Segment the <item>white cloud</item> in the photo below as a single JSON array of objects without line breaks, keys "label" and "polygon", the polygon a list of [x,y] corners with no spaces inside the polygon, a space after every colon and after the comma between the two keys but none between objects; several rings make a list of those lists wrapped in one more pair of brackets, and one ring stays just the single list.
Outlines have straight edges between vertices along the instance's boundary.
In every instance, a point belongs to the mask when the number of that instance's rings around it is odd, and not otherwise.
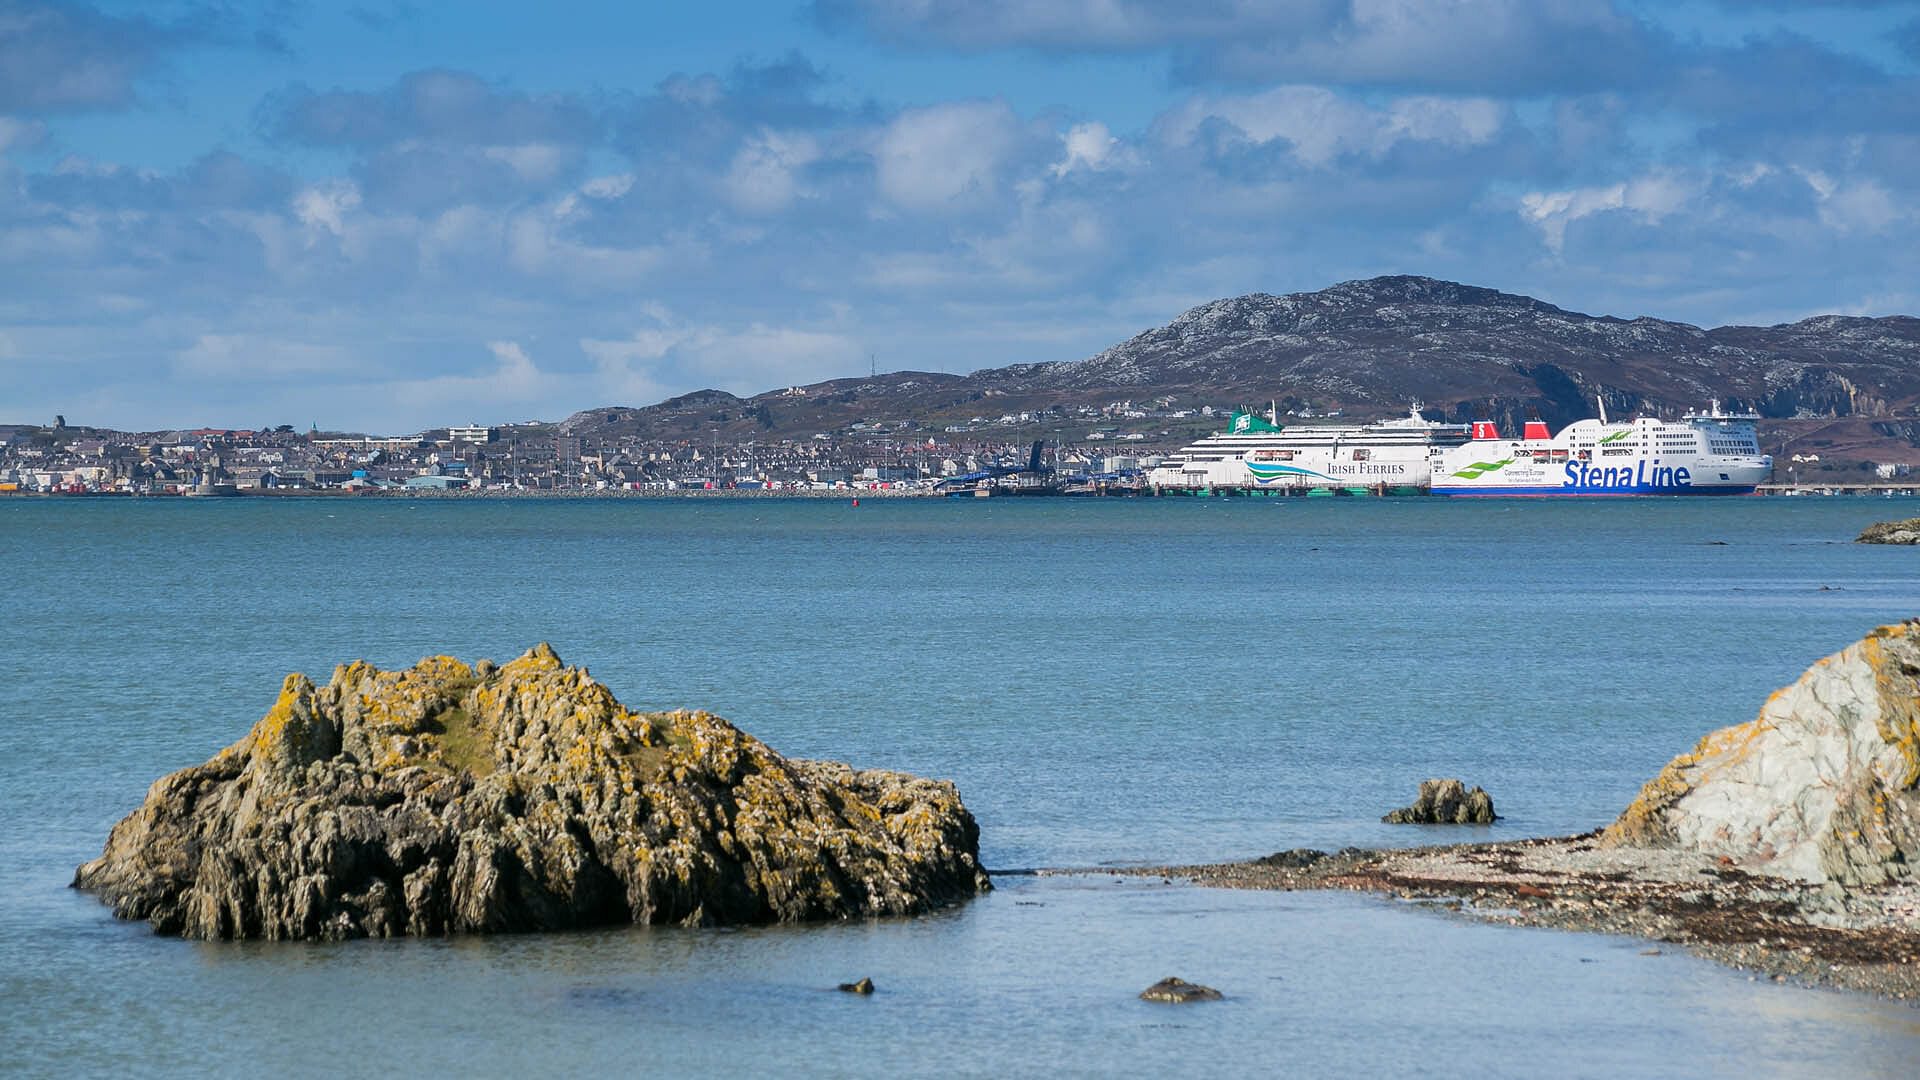
[{"label": "white cloud", "polygon": [[1627,5],[1603,0],[1092,0],[814,0],[830,22],[856,24],[885,39],[972,49],[1024,47],[1056,52],[1172,51],[1176,78],[1203,85],[1231,81],[1263,85],[1285,80],[1392,86],[1494,87],[1525,92],[1568,86],[1621,85],[1644,78],[1647,65],[1664,57],[1664,35]]},{"label": "white cloud", "polygon": [[345,216],[360,205],[361,197],[357,186],[347,180],[333,180],[301,189],[293,198],[293,209],[295,216],[314,235],[323,230],[337,237],[345,234]]},{"label": "white cloud", "polygon": [[[501,227],[508,264],[523,274],[608,290],[642,281],[658,270],[668,257],[665,247],[640,244],[617,245],[591,243],[576,237],[568,222],[576,207],[570,195],[544,211],[531,210],[512,215]],[[485,215],[479,220],[493,223],[499,219]]]},{"label": "white cloud", "polygon": [[554,205],[555,217],[565,218],[572,217],[582,209],[581,198],[589,199],[603,203],[617,200],[625,196],[632,188],[635,178],[632,173],[620,173],[591,178],[558,199]]},{"label": "white cloud", "polygon": [[379,395],[386,413],[414,418],[500,416],[549,417],[568,413],[584,406],[577,380],[541,370],[518,341],[496,340],[485,345],[494,362],[491,368],[470,372],[377,382],[363,386],[365,392]]},{"label": "white cloud", "polygon": [[591,178],[580,186],[580,193],[591,198],[606,200],[617,199],[625,195],[631,189],[635,178],[631,173],[620,173]]},{"label": "white cloud", "polygon": [[1839,187],[1821,201],[1820,216],[1822,222],[1843,232],[1879,232],[1909,216],[1909,212],[1902,209],[1885,187],[1871,180],[1862,180]]},{"label": "white cloud", "polygon": [[810,135],[763,130],[750,137],[735,155],[723,183],[735,208],[754,214],[771,214],[786,209],[793,201],[799,190],[797,174],[821,157],[819,143]]},{"label": "white cloud", "polygon": [[1877,233],[1911,215],[1902,209],[1885,187],[1871,178],[1841,181],[1818,169],[1796,168],[1796,172],[1814,193],[1818,202],[1818,218],[1823,225],[1843,233]]},{"label": "white cloud", "polygon": [[1077,169],[1096,172],[1138,165],[1138,155],[1110,132],[1105,124],[1095,121],[1073,125],[1061,138],[1063,145],[1063,158],[1050,167],[1051,174],[1057,178],[1065,177]]},{"label": "white cloud", "polygon": [[177,373],[187,376],[227,379],[271,380],[291,376],[340,376],[352,372],[357,366],[353,356],[341,346],[280,339],[248,333],[209,333],[201,335],[190,345],[176,354],[173,367]]},{"label": "white cloud", "polygon": [[1485,144],[1501,133],[1506,121],[1506,107],[1486,98],[1402,97],[1377,108],[1321,86],[1281,86],[1254,94],[1192,98],[1162,114],[1155,125],[1163,140],[1180,147],[1191,143],[1208,120],[1229,124],[1254,144],[1285,140],[1302,163],[1322,168],[1347,155],[1378,157],[1402,141],[1435,143],[1459,149]]},{"label": "white cloud", "polygon": [[490,146],[482,149],[482,157],[505,164],[524,182],[537,185],[550,183],[569,170],[580,157],[576,147],[539,143]]},{"label": "white cloud", "polygon": [[1528,193],[1521,198],[1519,211],[1523,219],[1539,229],[1548,247],[1557,254],[1564,250],[1566,228],[1574,222],[1593,215],[1616,211],[1628,213],[1647,223],[1656,223],[1685,204],[1700,191],[1700,183],[1669,173],[1654,173],[1610,185]]},{"label": "white cloud", "polygon": [[1198,80],[1238,79],[1257,82],[1288,78],[1334,84],[1411,85],[1450,88],[1498,88],[1520,92],[1584,85],[1616,85],[1644,74],[1646,65],[1659,51],[1659,37],[1648,24],[1612,3],[1578,0],[1350,0],[1344,3],[1298,6],[1301,11],[1318,14],[1303,26],[1264,33],[1252,24],[1212,39],[1188,60],[1183,73]]},{"label": "white cloud", "polygon": [[623,339],[582,339],[579,346],[593,360],[599,381],[606,385],[635,384],[647,386],[687,385],[689,380],[747,396],[781,385],[810,382],[853,373],[863,355],[857,342],[835,332],[754,323],[744,327],[676,324],[664,310],[655,310],[655,325],[640,328]]},{"label": "white cloud", "polygon": [[43,121],[22,119],[15,117],[0,115],[0,155],[15,149],[33,148],[46,138],[46,127]]},{"label": "white cloud", "polygon": [[1451,98],[1421,96],[1396,99],[1387,108],[1382,134],[1392,141],[1402,139],[1437,143],[1458,148],[1485,144],[1499,134],[1504,124],[1507,109],[1499,103],[1487,98]]},{"label": "white cloud", "polygon": [[1000,169],[1014,149],[1019,133],[1018,120],[1004,101],[951,103],[901,112],[881,133],[874,151],[880,194],[899,207],[919,211],[940,211],[964,202],[987,199],[997,191]]},{"label": "white cloud", "polygon": [[1322,4],[1276,3],[1271,0],[1209,0],[1205,2],[1150,0],[830,0],[821,6],[841,18],[856,18],[884,36],[919,41],[938,41],[971,48],[1017,45],[1072,49],[1158,49],[1177,42],[1214,37],[1303,30],[1324,23]]}]

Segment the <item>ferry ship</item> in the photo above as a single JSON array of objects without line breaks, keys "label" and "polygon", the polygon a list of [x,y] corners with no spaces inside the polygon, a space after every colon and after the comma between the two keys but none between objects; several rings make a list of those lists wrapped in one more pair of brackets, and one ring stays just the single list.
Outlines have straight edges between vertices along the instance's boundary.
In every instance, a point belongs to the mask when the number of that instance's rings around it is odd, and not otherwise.
[{"label": "ferry ship", "polygon": [[1440,449],[1463,445],[1470,439],[1469,425],[1437,423],[1421,417],[1417,403],[1406,418],[1363,425],[1278,425],[1277,418],[1243,410],[1232,414],[1227,430],[1180,449],[1148,473],[1148,486],[1163,491],[1334,489],[1423,489],[1429,484],[1432,455]]},{"label": "ferry ship", "polygon": [[1688,413],[1679,423],[1644,417],[1625,422],[1609,422],[1602,407],[1601,418],[1576,421],[1551,438],[1543,421],[1527,421],[1521,439],[1501,439],[1492,423],[1476,422],[1473,441],[1432,452],[1432,493],[1453,496],[1541,496],[1726,495],[1752,494],[1771,472],[1772,458],[1759,452],[1755,414],[1724,414],[1715,401],[1706,413]]}]

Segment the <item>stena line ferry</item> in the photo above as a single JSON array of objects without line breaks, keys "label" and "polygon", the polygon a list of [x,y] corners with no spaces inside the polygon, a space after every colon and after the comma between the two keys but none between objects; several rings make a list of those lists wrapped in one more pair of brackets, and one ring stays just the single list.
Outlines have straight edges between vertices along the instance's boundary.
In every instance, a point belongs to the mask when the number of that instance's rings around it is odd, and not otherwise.
[{"label": "stena line ferry", "polygon": [[1707,413],[1690,413],[1677,423],[1644,417],[1625,422],[1609,422],[1602,407],[1601,418],[1576,421],[1551,438],[1543,421],[1528,421],[1521,439],[1501,439],[1491,423],[1476,423],[1473,440],[1457,447],[1437,449],[1432,454],[1432,493],[1453,496],[1543,496],[1724,495],[1752,493],[1771,471],[1772,459],[1758,450],[1755,414],[1723,414],[1716,401]]}]

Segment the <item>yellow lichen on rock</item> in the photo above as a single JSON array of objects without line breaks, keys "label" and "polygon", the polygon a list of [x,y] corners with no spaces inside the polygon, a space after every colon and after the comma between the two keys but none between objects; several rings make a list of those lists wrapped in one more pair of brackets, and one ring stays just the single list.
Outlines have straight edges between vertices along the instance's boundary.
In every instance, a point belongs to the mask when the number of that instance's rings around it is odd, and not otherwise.
[{"label": "yellow lichen on rock", "polygon": [[96,890],[124,916],[149,919],[161,931],[199,937],[339,937],[531,929],[612,922],[763,922],[919,912],[984,890],[976,826],[950,784],[787,758],[705,711],[636,714],[582,669],[570,669],[544,644],[503,666],[430,656],[408,669],[387,672],[361,661],[339,666],[325,688],[291,675],[274,706],[246,737],[206,764],[156,782],[143,807],[115,828],[101,857],[79,869],[75,884]]},{"label": "yellow lichen on rock", "polygon": [[1899,751],[1905,767],[1898,786],[1911,790],[1920,784],[1920,690],[1920,671],[1913,668],[1911,659],[1904,659],[1887,648],[1886,642],[1901,632],[1902,626],[1881,627],[1862,644],[1874,673],[1879,707],[1879,730],[1883,739]]},{"label": "yellow lichen on rock", "polygon": [[1712,732],[1691,752],[1671,761],[1601,836],[1605,845],[1682,847],[1722,856],[1751,871],[1846,884],[1870,884],[1910,874],[1920,855],[1920,675],[1920,620],[1879,627],[1858,642],[1813,664],[1797,682],[1771,695],[1756,720]]}]

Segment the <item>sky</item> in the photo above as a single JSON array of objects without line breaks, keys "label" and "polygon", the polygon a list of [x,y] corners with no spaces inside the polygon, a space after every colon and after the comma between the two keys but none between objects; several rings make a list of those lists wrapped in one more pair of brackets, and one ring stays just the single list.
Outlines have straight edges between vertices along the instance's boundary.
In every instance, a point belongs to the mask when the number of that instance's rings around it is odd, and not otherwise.
[{"label": "sky", "polygon": [[0,422],[68,422],[136,429],[278,425],[401,433],[454,423],[557,419],[584,407],[645,404],[704,386],[745,394],[881,369],[955,371],[1084,357],[1219,296],[1307,291],[1374,274],[1422,274],[1533,295],[1576,311],[1713,325],[1920,312],[1920,0],[1268,0],[706,0],[702,3],[92,2],[0,0]]}]

